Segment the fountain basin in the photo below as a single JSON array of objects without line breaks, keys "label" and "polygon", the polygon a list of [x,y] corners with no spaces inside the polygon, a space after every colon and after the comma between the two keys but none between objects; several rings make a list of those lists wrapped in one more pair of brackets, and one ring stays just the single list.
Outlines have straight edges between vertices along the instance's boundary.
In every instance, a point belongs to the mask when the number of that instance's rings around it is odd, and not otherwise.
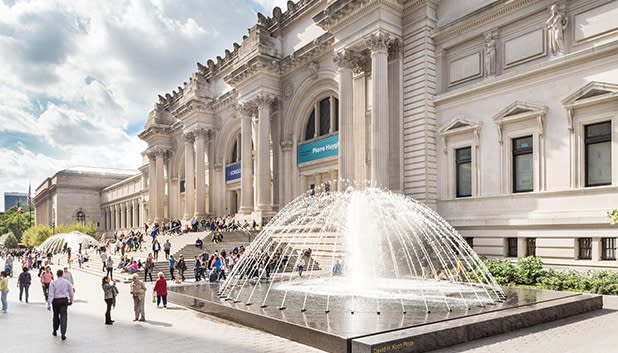
[{"label": "fountain basin", "polygon": [[[510,287],[504,289],[507,298],[504,302],[493,305],[455,308],[451,311],[409,311],[405,313],[398,311],[385,311],[378,314],[374,311],[333,311],[329,312],[309,310],[304,312],[287,308],[282,310],[275,306],[262,307],[258,304],[248,304],[220,298],[217,294],[221,285],[204,283],[197,285],[169,286],[168,299],[172,302],[202,312],[258,329],[333,353],[384,352],[423,352],[515,330],[602,308],[602,296],[596,295]],[[303,302],[304,292],[287,291],[291,303]]]}]

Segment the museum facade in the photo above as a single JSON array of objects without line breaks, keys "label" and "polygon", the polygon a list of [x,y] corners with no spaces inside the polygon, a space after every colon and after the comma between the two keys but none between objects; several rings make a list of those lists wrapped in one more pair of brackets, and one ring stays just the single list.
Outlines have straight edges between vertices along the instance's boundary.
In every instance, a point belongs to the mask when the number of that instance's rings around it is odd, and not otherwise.
[{"label": "museum facade", "polygon": [[159,95],[139,137],[148,144],[139,173],[100,191],[101,230],[129,229],[143,222],[160,222],[169,219],[228,215],[265,222],[290,201],[305,192],[319,192],[344,186],[339,180],[371,184],[408,195],[434,208],[457,229],[481,255],[504,257],[539,256],[552,266],[617,267],[616,244],[618,229],[611,226],[605,212],[618,206],[618,21],[618,1],[599,0],[497,0],[304,0],[288,2],[286,9],[275,8],[270,16],[258,14],[258,23],[219,57],[197,64],[197,70],[174,91]]}]

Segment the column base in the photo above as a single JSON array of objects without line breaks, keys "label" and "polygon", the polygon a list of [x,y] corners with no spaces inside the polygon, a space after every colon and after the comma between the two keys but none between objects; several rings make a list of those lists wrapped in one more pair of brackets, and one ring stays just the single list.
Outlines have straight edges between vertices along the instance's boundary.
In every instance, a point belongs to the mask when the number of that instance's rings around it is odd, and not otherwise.
[{"label": "column base", "polygon": [[197,211],[194,215],[195,218],[199,220],[199,219],[203,218],[207,218],[208,216],[208,214],[206,213],[197,213]]},{"label": "column base", "polygon": [[251,207],[240,207],[239,211],[237,212],[240,214],[247,215],[252,213],[253,212],[253,208]]}]

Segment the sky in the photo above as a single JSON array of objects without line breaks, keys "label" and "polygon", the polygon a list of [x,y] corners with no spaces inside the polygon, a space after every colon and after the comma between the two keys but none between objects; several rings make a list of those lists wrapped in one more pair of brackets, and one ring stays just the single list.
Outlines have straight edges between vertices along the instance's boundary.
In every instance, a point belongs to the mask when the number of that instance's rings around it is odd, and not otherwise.
[{"label": "sky", "polygon": [[[141,154],[147,145],[136,136],[141,132],[158,94],[170,93],[196,72],[196,62],[204,63],[210,58],[221,56],[256,23],[258,11],[271,16],[274,5],[286,9],[285,0],[0,0],[0,162],[0,196],[5,192],[27,192],[30,182],[32,186],[32,196],[44,179],[63,169],[76,166],[137,169],[141,163]],[[3,197],[0,197],[0,210],[3,210]]]}]

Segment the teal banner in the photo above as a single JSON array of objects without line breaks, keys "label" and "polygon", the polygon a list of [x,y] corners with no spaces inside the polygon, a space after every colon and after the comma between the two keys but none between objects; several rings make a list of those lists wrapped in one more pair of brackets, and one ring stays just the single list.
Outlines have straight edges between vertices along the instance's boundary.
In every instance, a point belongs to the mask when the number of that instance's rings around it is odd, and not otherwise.
[{"label": "teal banner", "polygon": [[299,145],[297,151],[297,163],[299,164],[331,156],[335,156],[338,155],[339,148],[339,144],[338,135],[334,135],[319,140]]}]

